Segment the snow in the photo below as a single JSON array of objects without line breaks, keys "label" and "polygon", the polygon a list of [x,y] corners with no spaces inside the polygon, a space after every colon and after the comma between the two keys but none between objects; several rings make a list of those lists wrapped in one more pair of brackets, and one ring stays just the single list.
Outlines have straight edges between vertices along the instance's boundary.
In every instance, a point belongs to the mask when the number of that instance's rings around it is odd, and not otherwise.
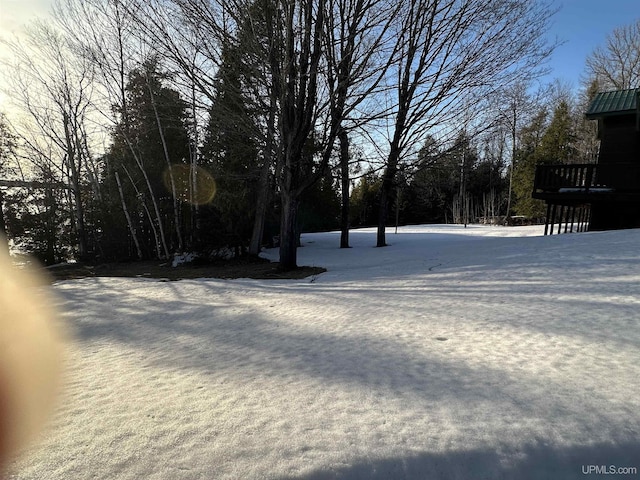
[{"label": "snow", "polygon": [[[544,236],[542,227],[418,226],[387,233],[388,248],[374,248],[374,229],[351,231],[352,249],[338,249],[339,233],[304,234],[298,263],[328,268],[325,274],[301,280],[190,280],[167,282],[144,279],[96,278],[59,282],[53,287],[76,338],[69,355],[66,392],[53,421],[37,445],[13,466],[12,479],[333,479],[469,479],[578,479],[593,466],[640,468],[640,230]],[[277,251],[266,251],[265,256],[275,259]]]},{"label": "snow", "polygon": [[184,264],[192,262],[197,258],[196,254],[189,252],[185,252],[187,253],[176,254],[173,256],[172,263],[172,267],[176,267]]}]

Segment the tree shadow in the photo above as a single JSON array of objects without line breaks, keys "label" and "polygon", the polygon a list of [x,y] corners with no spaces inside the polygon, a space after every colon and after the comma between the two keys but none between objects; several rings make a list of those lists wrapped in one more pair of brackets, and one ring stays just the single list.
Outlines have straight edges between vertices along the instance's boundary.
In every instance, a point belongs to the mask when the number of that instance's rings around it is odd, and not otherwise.
[{"label": "tree shadow", "polygon": [[[115,282],[106,282],[91,294],[71,289],[63,292],[69,306],[82,303],[83,307],[72,320],[79,342],[114,341],[133,347],[152,363],[165,367],[194,370],[213,376],[229,375],[239,378],[261,375],[283,380],[293,375],[316,380],[324,384],[355,386],[387,396],[398,397],[425,406],[438,402],[455,403],[457,409],[467,408],[468,412],[482,414],[484,405],[498,405],[507,410],[543,420],[547,411],[564,412],[566,424],[580,425],[582,417],[590,419],[587,430],[611,434],[610,415],[596,409],[609,401],[603,380],[601,389],[587,392],[542,371],[533,376],[506,369],[498,362],[471,363],[458,356],[449,357],[441,352],[457,338],[422,336],[413,344],[400,334],[383,336],[376,331],[369,332],[361,318],[355,325],[361,325],[352,331],[348,319],[337,320],[339,328],[330,331],[297,321],[294,325],[269,312],[266,304],[247,306],[240,297],[225,295],[219,282],[197,285],[209,295],[198,292],[197,299],[208,298],[204,303],[196,304],[188,296],[193,285],[167,283],[152,297],[136,294],[134,289]],[[331,296],[324,291],[308,308],[312,309]],[[246,292],[260,295],[264,293],[258,288]],[[619,408],[631,408],[632,400]],[[637,428],[635,416],[631,428]]]},{"label": "tree shadow", "polygon": [[328,480],[424,480],[457,480],[480,479],[503,480],[565,480],[613,478],[637,478],[640,474],[640,442],[626,442],[622,443],[602,443],[586,446],[556,447],[537,444],[527,445],[510,458],[518,458],[514,461],[505,461],[500,453],[494,450],[457,451],[439,454],[424,453],[357,462],[350,465],[341,465],[319,469],[301,476],[285,477],[281,479]]},{"label": "tree shadow", "polygon": [[[504,411],[507,421],[541,422],[543,434],[552,439],[567,438],[581,446],[571,447],[534,444],[515,451],[513,445],[506,445],[504,453],[482,449],[441,454],[421,453],[329,466],[298,478],[327,479],[391,478],[408,479],[522,478],[527,479],[584,478],[581,465],[607,465],[632,466],[640,445],[627,439],[638,437],[638,416],[631,411],[637,401],[632,399],[611,407],[619,410],[607,411],[606,379],[599,380],[603,390],[586,391],[583,387],[566,385],[542,372],[535,375],[521,375],[495,364],[474,365],[459,357],[450,358],[438,354],[439,349],[456,339],[423,338],[418,350],[402,338],[367,330],[364,319],[359,318],[354,331],[346,318],[336,329],[313,328],[313,315],[321,314],[320,307],[326,301],[351,303],[364,293],[355,288],[340,299],[338,290],[325,286],[290,284],[285,290],[306,293],[298,300],[308,302],[305,308],[313,313],[309,325],[303,321],[287,322],[269,309],[277,303],[277,285],[239,284],[228,287],[235,293],[227,295],[225,282],[163,283],[140,280],[127,282],[91,279],[86,287],[61,289],[61,293],[79,342],[98,343],[120,343],[135,349],[146,362],[159,366],[202,372],[213,379],[230,376],[248,383],[256,379],[255,388],[261,388],[260,378],[277,379],[280,386],[294,374],[330,390],[337,385],[352,387],[383,397],[397,399],[417,410],[427,412],[436,404],[448,410],[456,422],[472,421],[476,427],[482,424],[483,415],[489,413],[488,422],[500,419],[495,412]],[[519,441],[532,431],[528,426],[509,428],[504,422],[499,425],[486,424],[492,436],[507,434]],[[382,304],[388,299],[410,294],[411,287],[374,290],[366,294]],[[461,301],[473,291],[457,292]],[[445,295],[441,288],[434,287],[436,295]],[[587,439],[600,443],[589,447]],[[566,436],[556,430],[568,428]],[[608,443],[602,440],[619,438]]]}]

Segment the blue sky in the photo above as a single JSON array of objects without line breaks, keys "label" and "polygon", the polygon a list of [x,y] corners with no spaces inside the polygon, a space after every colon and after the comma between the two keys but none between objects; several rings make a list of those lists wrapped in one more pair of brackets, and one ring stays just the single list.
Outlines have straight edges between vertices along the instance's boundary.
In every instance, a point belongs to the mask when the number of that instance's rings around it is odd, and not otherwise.
[{"label": "blue sky", "polygon": [[580,77],[584,72],[586,57],[598,46],[605,45],[606,37],[617,27],[628,25],[640,18],[640,0],[563,0],[554,2],[560,9],[554,18],[550,33],[565,43],[559,47],[549,62],[552,71],[548,78],[552,81],[555,77],[576,87],[580,87]]},{"label": "blue sky", "polygon": [[[549,64],[553,71],[545,80],[551,81],[556,78],[577,88],[580,84],[580,77],[584,71],[585,59],[596,46],[604,44],[606,37],[614,28],[630,24],[640,17],[640,0],[553,0],[554,4],[561,8],[554,18],[550,34],[565,42],[554,54]],[[0,36],[20,31],[22,25],[36,16],[46,16],[54,0],[0,0]]]}]

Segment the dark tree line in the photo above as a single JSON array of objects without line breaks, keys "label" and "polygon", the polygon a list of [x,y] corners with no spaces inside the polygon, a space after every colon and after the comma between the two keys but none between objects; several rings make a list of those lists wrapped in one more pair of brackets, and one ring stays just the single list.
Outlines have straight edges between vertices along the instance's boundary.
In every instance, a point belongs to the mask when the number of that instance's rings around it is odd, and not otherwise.
[{"label": "dark tree line", "polygon": [[[488,155],[483,158],[477,146],[469,136],[461,135],[448,148],[439,148],[431,141],[421,149],[414,164],[399,171],[394,179],[390,205],[386,224],[455,223],[498,223],[504,221],[508,184],[506,173],[505,158],[493,156],[493,152],[483,152]],[[382,179],[380,174],[370,172],[363,176],[353,190],[352,197],[354,213],[353,226],[375,226],[379,218],[378,200]]]}]

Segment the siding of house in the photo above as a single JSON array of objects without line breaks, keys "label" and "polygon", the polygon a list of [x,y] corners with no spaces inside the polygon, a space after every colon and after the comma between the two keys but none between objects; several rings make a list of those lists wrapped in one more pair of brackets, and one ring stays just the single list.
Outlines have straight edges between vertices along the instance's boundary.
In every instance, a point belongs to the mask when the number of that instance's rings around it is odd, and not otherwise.
[{"label": "siding of house", "polygon": [[601,142],[598,164],[622,163],[640,161],[640,134],[636,127],[636,114],[604,117],[600,121],[600,130]]}]

